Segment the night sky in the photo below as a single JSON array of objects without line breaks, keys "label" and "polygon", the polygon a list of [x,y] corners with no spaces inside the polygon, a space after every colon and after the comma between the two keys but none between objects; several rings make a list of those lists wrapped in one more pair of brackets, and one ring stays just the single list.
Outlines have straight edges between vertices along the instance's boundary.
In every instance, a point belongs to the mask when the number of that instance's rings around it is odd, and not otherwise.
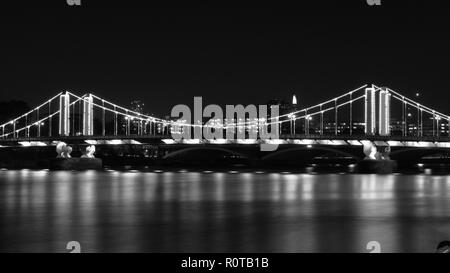
[{"label": "night sky", "polygon": [[422,95],[421,101],[446,113],[450,113],[450,95],[448,87],[450,48],[448,9],[423,0],[421,5],[406,1],[393,7],[392,1],[382,1],[382,7],[368,6],[365,0],[355,1],[320,1],[313,7],[297,1],[297,5],[255,4],[251,6],[218,6],[194,4],[180,6],[175,2],[165,6],[147,6],[129,1],[113,1],[82,0],[82,7],[70,7],[62,0],[55,4],[40,4],[9,7],[3,5],[0,10],[0,101],[15,99],[26,101],[31,107],[61,91],[68,90],[81,94],[89,92],[126,106],[134,99],[144,100],[147,111],[161,116],[169,113],[174,104],[192,104],[194,96],[203,96],[204,103],[229,104],[263,104],[274,98],[290,99],[296,93],[302,107],[316,103],[368,83],[388,86],[412,97],[418,90]]}]

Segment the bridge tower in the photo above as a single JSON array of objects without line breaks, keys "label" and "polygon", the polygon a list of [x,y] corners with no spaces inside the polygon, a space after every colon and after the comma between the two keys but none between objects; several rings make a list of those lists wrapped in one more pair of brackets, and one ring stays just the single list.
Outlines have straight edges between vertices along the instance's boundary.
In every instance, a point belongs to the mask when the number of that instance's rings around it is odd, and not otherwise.
[{"label": "bridge tower", "polygon": [[62,136],[69,136],[70,134],[70,120],[69,122],[70,114],[70,96],[68,92],[64,94],[60,95],[60,101],[59,128],[59,135]]},{"label": "bridge tower", "polygon": [[365,118],[365,133],[368,135],[375,135],[376,131],[376,99],[376,92],[374,87],[370,87],[365,89],[365,114],[364,112]]},{"label": "bridge tower", "polygon": [[385,89],[380,91],[379,96],[379,129],[378,131],[379,135],[384,136],[389,136],[390,134],[390,108],[391,94]]},{"label": "bridge tower", "polygon": [[89,95],[83,98],[83,126],[82,131],[83,135],[87,136],[94,135],[93,114],[93,97],[90,93]]}]

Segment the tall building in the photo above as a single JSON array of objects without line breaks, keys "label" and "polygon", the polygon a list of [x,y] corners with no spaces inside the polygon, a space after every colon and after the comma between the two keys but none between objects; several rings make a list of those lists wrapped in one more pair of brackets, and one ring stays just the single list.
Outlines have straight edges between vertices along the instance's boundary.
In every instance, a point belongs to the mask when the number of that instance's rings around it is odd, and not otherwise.
[{"label": "tall building", "polygon": [[135,100],[131,102],[131,110],[132,110],[138,113],[143,114],[144,112],[144,108],[145,104],[140,100]]},{"label": "tall building", "polygon": [[[121,122],[122,126],[122,130],[127,134],[143,134],[146,129],[147,128],[146,123],[140,120],[132,118],[133,117],[125,117]],[[130,111],[131,110],[135,112],[140,114],[144,114],[144,108],[145,104],[140,100],[135,100],[130,103],[131,107]],[[133,114],[134,117],[137,114]]]}]

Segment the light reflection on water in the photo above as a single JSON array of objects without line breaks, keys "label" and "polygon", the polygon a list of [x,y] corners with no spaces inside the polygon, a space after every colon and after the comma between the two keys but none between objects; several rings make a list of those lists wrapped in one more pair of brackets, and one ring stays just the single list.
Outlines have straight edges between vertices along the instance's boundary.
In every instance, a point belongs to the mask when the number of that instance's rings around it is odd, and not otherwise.
[{"label": "light reflection on water", "polygon": [[380,241],[383,252],[433,252],[438,242],[450,239],[450,176],[398,175],[279,174],[227,173],[175,172],[149,173],[112,171],[104,172],[57,172],[23,170],[21,171],[0,171],[0,252],[64,252],[67,241],[80,241],[84,252],[367,252],[365,248],[368,241]]}]

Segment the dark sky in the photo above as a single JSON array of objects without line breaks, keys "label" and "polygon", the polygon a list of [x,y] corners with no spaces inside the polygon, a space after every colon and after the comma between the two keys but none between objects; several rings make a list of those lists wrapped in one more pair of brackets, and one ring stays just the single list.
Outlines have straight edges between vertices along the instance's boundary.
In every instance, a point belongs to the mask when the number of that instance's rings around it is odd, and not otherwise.
[{"label": "dark sky", "polygon": [[365,1],[319,1],[314,7],[297,0],[297,5],[280,4],[243,6],[179,5],[175,2],[165,7],[139,4],[128,1],[113,1],[82,0],[82,7],[70,7],[62,0],[57,4],[27,5],[10,7],[2,6],[0,12],[0,100],[18,99],[27,101],[31,107],[61,91],[70,90],[80,94],[90,92],[124,105],[135,99],[144,100],[148,111],[159,115],[168,114],[172,106],[179,103],[192,104],[193,96],[203,96],[205,103],[230,104],[262,104],[273,98],[290,98],[294,92],[304,106],[327,99],[366,83],[385,85],[411,96],[418,90],[422,93],[422,101],[450,114],[450,95],[448,87],[450,53],[449,9],[424,1],[417,5],[408,0],[393,6],[392,1],[383,0],[381,8],[368,6]]}]

